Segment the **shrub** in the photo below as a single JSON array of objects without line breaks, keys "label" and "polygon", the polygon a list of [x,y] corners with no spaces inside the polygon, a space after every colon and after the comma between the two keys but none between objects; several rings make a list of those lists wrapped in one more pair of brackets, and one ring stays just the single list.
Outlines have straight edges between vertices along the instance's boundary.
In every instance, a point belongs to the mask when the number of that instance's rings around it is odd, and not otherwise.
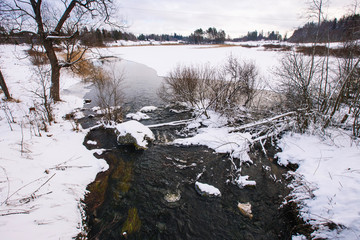
[{"label": "shrub", "polygon": [[257,70],[255,64],[251,62],[242,62],[230,56],[224,67],[218,69],[207,66],[179,66],[169,73],[164,82],[159,92],[159,96],[165,101],[172,102],[185,102],[189,104],[193,107],[204,110],[204,113],[207,114],[206,110],[211,109],[226,114],[230,114],[235,110],[242,105],[249,107],[255,95],[255,87],[257,76]]},{"label": "shrub", "polygon": [[45,52],[40,51],[32,49],[31,49],[27,51],[28,55],[30,58],[31,63],[36,66],[45,65],[45,64],[49,64],[49,61],[47,56]]}]

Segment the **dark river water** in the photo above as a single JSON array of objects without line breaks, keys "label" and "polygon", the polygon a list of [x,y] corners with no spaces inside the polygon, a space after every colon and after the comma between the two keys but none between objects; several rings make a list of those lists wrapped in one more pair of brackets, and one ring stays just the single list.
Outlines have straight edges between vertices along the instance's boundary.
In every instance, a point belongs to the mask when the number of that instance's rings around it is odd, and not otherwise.
[{"label": "dark river water", "polygon": [[[270,156],[266,157],[254,147],[249,154],[255,164],[242,166],[242,175],[249,175],[250,179],[256,181],[256,187],[241,188],[231,183],[232,176],[231,163],[227,154],[217,154],[212,150],[202,146],[194,146],[186,147],[167,144],[180,136],[181,126],[165,126],[152,129],[156,136],[154,143],[145,151],[140,151],[128,146],[118,146],[113,130],[100,127],[91,130],[84,140],[84,145],[90,149],[104,149],[95,157],[104,158],[109,164],[109,170],[99,174],[95,182],[89,185],[90,194],[85,197],[88,232],[88,239],[290,239],[299,221],[294,217],[294,209],[288,206],[280,207],[289,191],[286,185],[287,181],[284,176],[286,169],[279,167]],[[159,110],[147,114],[152,118],[141,122],[145,125],[191,118],[191,112],[176,114],[157,97],[156,92],[162,80],[155,71],[143,65],[131,62],[120,61],[118,68],[125,72],[126,96],[125,102],[129,112],[138,111],[141,107],[151,105],[159,106]],[[195,190],[195,183],[197,181],[215,186],[221,191],[221,197],[202,196]],[[245,217],[238,208],[238,203],[251,203],[253,218]],[[81,121],[84,126],[91,126],[95,122],[86,118]],[[97,145],[87,144],[88,140],[97,141]],[[94,98],[91,92],[87,97]]]}]

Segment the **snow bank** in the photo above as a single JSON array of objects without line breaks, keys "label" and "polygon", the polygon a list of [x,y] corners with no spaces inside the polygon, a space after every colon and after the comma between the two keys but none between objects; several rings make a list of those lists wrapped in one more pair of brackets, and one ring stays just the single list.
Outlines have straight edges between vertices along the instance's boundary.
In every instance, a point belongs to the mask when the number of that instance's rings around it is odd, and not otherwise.
[{"label": "snow bank", "polygon": [[[280,164],[285,165],[291,163],[299,165],[292,186],[294,189],[293,193],[295,200],[302,201],[302,206],[301,213],[304,218],[321,228],[315,234],[316,237],[330,239],[360,239],[360,233],[360,151],[359,142],[355,142],[350,136],[351,133],[338,130],[329,130],[327,136],[320,136],[293,134],[287,134],[281,140],[279,145],[283,151],[277,154]],[[333,222],[344,226],[346,228],[331,231],[322,225],[327,222]],[[297,181],[300,181],[303,185],[299,185]]]},{"label": "snow bank", "polygon": [[198,119],[194,122],[189,124],[190,129],[196,126],[204,125],[208,127],[204,128],[200,128],[195,136],[181,139],[177,139],[173,141],[174,144],[189,145],[201,145],[206,146],[210,148],[219,153],[229,153],[232,157],[240,159],[241,162],[252,162],[247,152],[249,152],[249,144],[251,141],[251,135],[248,133],[229,133],[231,128],[225,126],[227,123],[227,119],[212,111],[209,111],[210,118],[208,119],[204,117]]},{"label": "snow bank", "polygon": [[[56,122],[50,127],[48,132],[41,131],[41,137],[34,133],[39,132],[34,125],[30,125],[31,115],[28,108],[34,107],[34,94],[30,91],[36,88],[36,76],[34,72],[34,68],[31,64],[29,58],[24,58],[24,51],[30,47],[22,46],[2,45],[0,49],[0,66],[10,92],[19,102],[5,102],[0,99],[1,108],[0,113],[0,206],[0,239],[72,239],[82,230],[81,201],[85,194],[87,185],[93,181],[98,172],[106,170],[108,166],[104,160],[97,159],[82,144],[86,134],[85,130],[74,131],[71,123],[63,120],[63,116],[75,108],[82,106],[85,86],[79,82],[80,80],[63,70],[61,81],[61,94],[63,102],[57,103],[54,107]],[[6,115],[11,114],[15,121],[9,124]],[[4,97],[1,93],[0,98]]]},{"label": "snow bank", "polygon": [[135,144],[137,148],[143,149],[147,149],[147,148],[149,141],[151,141],[155,139],[155,137],[151,130],[147,127],[137,121],[133,120],[124,123],[118,124],[117,123],[116,127],[118,138],[118,142],[121,141],[121,137],[125,137],[130,136],[135,140],[134,144]]}]

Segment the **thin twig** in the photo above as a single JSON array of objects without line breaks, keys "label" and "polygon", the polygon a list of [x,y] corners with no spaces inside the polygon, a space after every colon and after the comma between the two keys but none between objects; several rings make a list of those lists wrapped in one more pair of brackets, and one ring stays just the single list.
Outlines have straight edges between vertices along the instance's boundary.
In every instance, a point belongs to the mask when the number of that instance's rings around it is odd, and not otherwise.
[{"label": "thin twig", "polygon": [[31,195],[33,195],[38,191],[47,183],[57,174],[55,172],[51,177],[46,180],[43,184],[34,191]]},{"label": "thin twig", "polygon": [[[31,212],[28,210],[14,210],[14,212],[0,213],[0,216],[17,215],[15,214],[28,214]],[[11,210],[5,210],[8,211],[13,211]]]},{"label": "thin twig", "polygon": [[8,200],[14,195],[22,189],[37,181],[38,181],[43,178],[45,177],[40,177],[42,178],[39,178],[35,180],[32,181],[16,190],[16,191],[9,196],[7,198],[4,202],[1,203],[1,205],[5,203],[7,203]]},{"label": "thin twig", "polygon": [[5,168],[1,166],[0,166],[3,170],[7,180],[8,187],[7,196],[6,200],[2,203],[1,202],[1,206],[4,202],[5,203],[7,204],[7,201],[9,197],[10,191],[10,182]]}]

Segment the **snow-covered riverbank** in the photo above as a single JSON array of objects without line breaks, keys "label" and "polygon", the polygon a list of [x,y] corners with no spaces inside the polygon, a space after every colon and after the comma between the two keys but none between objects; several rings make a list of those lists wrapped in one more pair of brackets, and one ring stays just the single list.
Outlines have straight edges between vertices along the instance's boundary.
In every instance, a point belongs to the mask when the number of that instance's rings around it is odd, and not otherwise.
[{"label": "snow-covered riverbank", "polygon": [[[300,203],[301,209],[301,216],[319,229],[312,235],[317,238],[330,239],[360,239],[360,140],[351,138],[351,132],[335,129],[329,129],[324,135],[298,134],[287,134],[281,139],[280,146],[283,151],[277,154],[279,158],[279,164],[286,165],[290,163],[299,165],[298,169],[290,174],[295,177],[291,185],[293,189],[291,201],[296,201]],[[334,229],[330,230],[332,223],[339,225]]]},{"label": "snow-covered riverbank", "polygon": [[[33,73],[33,67],[28,58],[24,58],[24,50],[28,50],[29,46],[20,46],[2,45],[0,52],[0,66],[10,92],[18,102],[6,102],[1,100],[0,121],[0,225],[0,233],[1,239],[70,239],[77,235],[81,230],[82,219],[80,201],[84,196],[87,185],[93,181],[97,173],[106,169],[107,165],[105,161],[95,158],[92,152],[88,150],[82,145],[86,130],[74,131],[75,124],[64,120],[62,117],[77,107],[81,107],[83,103],[82,97],[85,93],[83,85],[79,85],[80,80],[63,71],[62,82],[62,97],[64,101],[55,105],[56,123],[49,127],[49,132],[41,131],[41,136],[37,136],[38,132],[35,126],[30,124],[33,119],[33,113],[28,110],[34,106],[34,95],[31,91],[36,87],[35,82],[36,77]],[[13,118],[14,122],[9,122],[7,117]]]}]

